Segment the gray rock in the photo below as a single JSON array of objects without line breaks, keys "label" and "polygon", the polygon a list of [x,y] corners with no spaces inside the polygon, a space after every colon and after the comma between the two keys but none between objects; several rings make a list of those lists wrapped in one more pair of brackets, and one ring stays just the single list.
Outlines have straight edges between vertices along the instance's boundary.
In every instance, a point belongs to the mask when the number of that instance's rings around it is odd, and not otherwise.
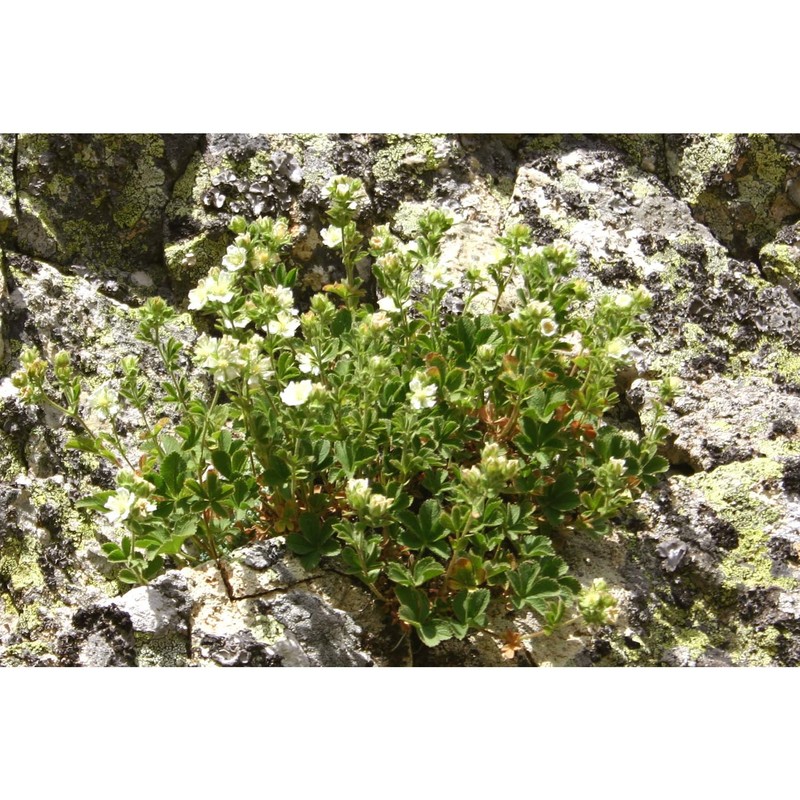
[{"label": "gray rock", "polygon": [[146,587],[135,587],[111,603],[129,616],[134,632],[160,636],[171,634],[188,635],[191,606],[187,581],[181,573],[172,571],[162,575]]},{"label": "gray rock", "polygon": [[[332,608],[319,597],[311,593],[299,590],[294,590],[273,600],[261,601],[260,605],[263,612],[273,617],[291,634],[290,643],[282,646],[280,652],[296,654],[289,658],[298,665],[319,666],[372,666],[372,659],[365,653],[360,651],[360,629],[349,615],[340,610]],[[303,657],[299,656],[298,649],[303,652]]]}]

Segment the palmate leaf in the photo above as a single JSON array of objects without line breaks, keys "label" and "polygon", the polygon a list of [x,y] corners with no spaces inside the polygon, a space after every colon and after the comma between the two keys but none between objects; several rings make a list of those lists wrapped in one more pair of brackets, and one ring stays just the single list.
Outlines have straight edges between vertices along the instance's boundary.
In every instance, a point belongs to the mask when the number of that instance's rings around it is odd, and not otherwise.
[{"label": "palmate leaf", "polygon": [[179,495],[184,483],[187,469],[187,462],[179,452],[173,451],[166,456],[161,463],[160,474],[169,495],[176,498]]},{"label": "palmate leaf", "polygon": [[386,571],[389,578],[395,582],[408,587],[418,587],[438,576],[444,574],[445,570],[444,566],[431,557],[425,557],[416,562],[411,570],[397,562],[390,562],[387,566]]},{"label": "palmate leaf", "polygon": [[562,473],[553,484],[549,485],[541,496],[540,503],[543,514],[550,524],[556,526],[562,521],[565,512],[575,509],[580,503],[579,495],[576,489],[576,479],[568,473]]},{"label": "palmate leaf", "polygon": [[448,533],[440,518],[441,514],[441,507],[435,499],[428,499],[421,505],[418,515],[408,511],[400,511],[397,516],[402,526],[398,534],[398,541],[405,546],[423,552],[427,549],[445,559],[449,553],[449,547],[445,541]]},{"label": "palmate leaf", "polygon": [[432,647],[453,636],[451,625],[446,621],[432,616],[429,602],[424,593],[417,589],[399,585],[394,588],[400,603],[398,614],[399,618],[407,622],[415,628],[420,639],[425,645]]},{"label": "palmate leaf", "polygon": [[332,523],[328,520],[324,525],[316,514],[302,513],[299,519],[300,532],[289,534],[286,538],[287,547],[298,556],[305,569],[312,569],[318,565],[320,560],[324,556],[332,556],[338,554],[341,548],[336,540]]},{"label": "palmate leaf", "polygon": [[482,628],[486,626],[487,622],[486,610],[490,600],[490,594],[488,589],[478,589],[473,591],[463,590],[452,599],[452,607],[456,620],[450,624],[457,639],[463,639],[470,628]]},{"label": "palmate leaf", "polygon": [[520,564],[516,571],[509,571],[508,576],[509,584],[512,590],[511,602],[518,611],[527,606],[541,613],[545,613],[551,599],[558,598],[561,594],[561,587],[558,580],[552,577],[543,577],[540,563],[525,561]]},{"label": "palmate leaf", "polygon": [[520,548],[520,553],[523,557],[529,558],[555,555],[551,541],[548,537],[540,535],[524,536]]}]

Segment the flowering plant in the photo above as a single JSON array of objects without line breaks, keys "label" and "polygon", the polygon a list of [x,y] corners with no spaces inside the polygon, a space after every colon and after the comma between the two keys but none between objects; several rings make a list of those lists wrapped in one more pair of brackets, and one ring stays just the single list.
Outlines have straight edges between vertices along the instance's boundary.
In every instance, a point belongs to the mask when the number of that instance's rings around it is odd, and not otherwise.
[{"label": "flowering plant", "polygon": [[[286,255],[293,238],[287,220],[233,218],[230,227],[236,237],[222,261],[189,294],[189,309],[210,316],[218,334],[199,336],[190,357],[208,376],[208,393],[198,396],[179,367],[182,345],[166,331],[175,312],[158,297],[143,306],[138,338],[159,353],[168,376],[159,393],[177,421],[150,419],[153,393],[133,357],[124,360],[117,385],[101,387],[85,402],[65,352],[55,357],[55,383],[37,352],[27,349],[14,379],[24,401],[52,404],[81,427],[71,444],[112,460],[120,468],[116,488],[84,500],[125,532],[103,547],[124,583],[146,583],[166,567],[216,558],[224,571],[224,554],[252,539],[280,535],[308,569],[334,558],[428,646],[488,627],[489,604],[537,613],[545,634],[566,621],[570,606],[588,624],[611,622],[617,607],[605,584],[595,582],[585,593],[557,552],[556,537],[575,531],[605,532],[609,521],[669,466],[656,452],[663,434],[656,402],[649,431],[626,436],[604,420],[617,398],[614,384],[650,299],[645,289],[592,299],[584,282],[571,276],[576,263],[563,247],[532,248],[530,228],[516,223],[500,238],[497,261],[459,273],[441,260],[441,242],[455,222],[445,210],[423,214],[416,240],[403,244],[383,225],[364,235],[356,223],[366,198],[361,181],[337,175],[326,187],[329,222],[321,238],[342,263],[343,277],[298,306],[298,272]],[[138,413],[143,429],[141,455],[131,459],[112,424],[121,405]],[[446,295],[458,292],[461,312],[445,312]],[[365,263],[371,265],[372,284],[362,278]],[[94,409],[102,424],[94,425],[85,416]]]}]

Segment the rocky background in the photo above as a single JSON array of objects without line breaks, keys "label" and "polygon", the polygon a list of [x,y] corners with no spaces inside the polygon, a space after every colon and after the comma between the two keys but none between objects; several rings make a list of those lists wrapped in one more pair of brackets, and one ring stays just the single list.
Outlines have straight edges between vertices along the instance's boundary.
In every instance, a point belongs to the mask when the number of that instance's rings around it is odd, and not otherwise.
[{"label": "rocky background", "polygon": [[[542,665],[797,665],[800,652],[800,135],[475,136],[1,135],[0,148],[0,665],[221,665],[225,666]],[[322,185],[337,172],[362,177],[370,198],[367,223],[389,222],[399,234],[412,234],[419,214],[429,206],[447,206],[462,218],[445,244],[445,256],[462,265],[491,258],[494,240],[512,218],[529,223],[539,244],[565,240],[578,253],[581,273],[596,289],[646,286],[655,298],[633,371],[619,377],[623,396],[617,423],[636,426],[646,398],[664,374],[682,377],[685,392],[668,410],[670,471],[654,492],[636,503],[605,540],[575,536],[559,546],[583,583],[604,576],[619,598],[622,612],[617,625],[594,631],[571,628],[548,639],[530,638],[525,651],[506,661],[491,636],[479,635],[430,650],[410,645],[359,585],[326,566],[307,574],[276,538],[236,552],[232,565],[235,602],[230,602],[215,567],[168,572],[151,585],[122,593],[99,547],[115,533],[99,517],[74,508],[79,497],[114,480],[107,466],[63,447],[69,433],[56,415],[21,406],[9,379],[23,345],[72,352],[89,385],[114,377],[121,356],[140,352],[145,371],[158,369],[134,338],[133,310],[154,293],[185,310],[187,290],[221,257],[231,238],[226,226],[231,216],[287,215],[298,233],[294,254],[311,289],[328,281],[333,267],[320,241]],[[496,630],[536,631],[535,620],[498,616],[491,623]],[[188,343],[197,334],[187,313],[175,330]],[[134,443],[135,428],[121,419],[121,429]]]}]

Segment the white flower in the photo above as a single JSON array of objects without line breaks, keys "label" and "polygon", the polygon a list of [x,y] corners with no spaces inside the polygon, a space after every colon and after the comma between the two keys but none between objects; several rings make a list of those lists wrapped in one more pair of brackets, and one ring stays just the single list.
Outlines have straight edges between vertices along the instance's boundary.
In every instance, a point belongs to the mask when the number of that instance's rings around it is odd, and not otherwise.
[{"label": "white flower", "polygon": [[208,300],[226,303],[230,301],[233,297],[234,274],[228,272],[224,272],[218,268],[214,267],[209,272],[205,287]]},{"label": "white flower", "polygon": [[627,468],[626,460],[618,458],[610,458],[606,465],[606,470],[608,474],[614,478],[622,478]]},{"label": "white flower", "polygon": [[630,349],[624,339],[617,337],[606,344],[606,351],[609,356],[613,358],[624,358],[628,353]]},{"label": "white flower", "polygon": [[246,248],[232,245],[227,248],[226,256],[222,258],[222,263],[229,271],[233,272],[237,271],[246,265],[248,254]]},{"label": "white flower", "polygon": [[306,403],[315,385],[309,379],[297,382],[292,380],[280,394],[280,397],[283,403],[289,406],[300,406]]},{"label": "white flower", "polygon": [[367,502],[371,494],[368,479],[364,478],[353,478],[348,480],[346,487],[346,493],[347,499],[351,506],[357,506]]},{"label": "white flower", "polygon": [[381,331],[389,328],[392,324],[391,319],[385,311],[379,311],[367,316],[364,321],[367,331]]},{"label": "white flower", "polygon": [[410,400],[411,405],[413,409],[431,408],[435,405],[436,399],[437,387],[433,384],[423,384],[419,377],[415,377],[409,382],[409,387],[411,391]]},{"label": "white flower", "polygon": [[387,371],[391,366],[391,362],[385,357],[378,355],[374,355],[370,357],[369,362],[370,368],[377,374]]},{"label": "white flower", "polygon": [[323,243],[329,248],[334,249],[342,244],[342,229],[337,227],[331,227],[329,228],[323,228],[320,233]]},{"label": "white flower", "polygon": [[392,297],[385,297],[378,300],[378,305],[382,312],[386,312],[392,314],[400,313],[401,309],[397,307]]},{"label": "white flower", "polygon": [[385,516],[392,506],[394,502],[393,500],[381,494],[372,494],[369,499],[368,506],[368,513],[374,518],[379,519]]},{"label": "white flower", "polygon": [[189,307],[188,305],[189,310],[199,310],[203,308],[208,301],[208,292],[206,284],[206,279],[201,279],[195,289],[189,291],[188,295],[190,300]]},{"label": "white flower", "polygon": [[117,393],[104,384],[92,393],[89,399],[90,406],[103,418],[109,418],[116,415],[119,411],[118,397]]},{"label": "white flower", "polygon": [[106,515],[111,523],[126,520],[138,498],[125,487],[119,487],[117,491],[108,498],[104,506],[108,511]]},{"label": "white flower", "polygon": [[302,373],[307,374],[318,375],[321,373],[315,357],[311,354],[302,352],[297,354],[296,358],[297,358],[298,367]]},{"label": "white flower", "polygon": [[145,498],[137,498],[135,505],[136,511],[138,516],[143,517],[156,510],[156,505]]},{"label": "white flower", "polygon": [[227,318],[223,318],[223,326],[227,329],[232,329],[232,330],[245,328],[251,321],[249,317],[240,315],[233,318],[232,320]]},{"label": "white flower", "polygon": [[532,314],[539,317],[548,318],[552,317],[555,313],[553,308],[549,303],[542,301],[531,301],[526,305],[526,310]]},{"label": "white flower", "polygon": [[437,264],[426,264],[423,268],[423,278],[430,284],[436,288],[448,289],[455,285],[457,279],[455,275],[449,268],[444,265],[436,263]]},{"label": "white flower", "polygon": [[550,318],[545,318],[541,320],[539,329],[542,335],[548,337],[553,336],[557,332],[558,326],[556,322]]},{"label": "white flower", "polygon": [[195,359],[202,368],[211,370],[215,380],[222,382],[232,380],[241,375],[251,357],[249,348],[255,347],[260,338],[254,336],[251,345],[240,344],[233,338],[226,334],[220,339],[214,339],[203,333],[198,339],[195,345]]},{"label": "white flower", "polygon": [[216,355],[218,345],[217,341],[206,334],[202,334],[197,340],[195,346],[195,358],[201,367],[209,367]]},{"label": "white flower", "polygon": [[290,313],[297,316],[298,312],[294,307],[294,297],[291,289],[285,286],[279,286],[273,291],[281,309]]},{"label": "white flower", "polygon": [[268,358],[263,357],[257,359],[249,365],[249,376],[246,383],[250,386],[257,386],[261,381],[265,382],[275,374],[271,367],[271,363]]},{"label": "white flower", "polygon": [[615,305],[620,308],[629,308],[633,302],[633,298],[630,294],[626,293],[619,293],[615,298]]},{"label": "white flower", "polygon": [[578,331],[574,330],[565,335],[559,343],[569,348],[565,355],[571,358],[576,358],[587,353],[583,345],[582,334]]},{"label": "white flower", "polygon": [[301,323],[289,313],[283,310],[278,313],[277,319],[268,322],[268,329],[269,333],[287,338],[294,336],[296,330]]}]

